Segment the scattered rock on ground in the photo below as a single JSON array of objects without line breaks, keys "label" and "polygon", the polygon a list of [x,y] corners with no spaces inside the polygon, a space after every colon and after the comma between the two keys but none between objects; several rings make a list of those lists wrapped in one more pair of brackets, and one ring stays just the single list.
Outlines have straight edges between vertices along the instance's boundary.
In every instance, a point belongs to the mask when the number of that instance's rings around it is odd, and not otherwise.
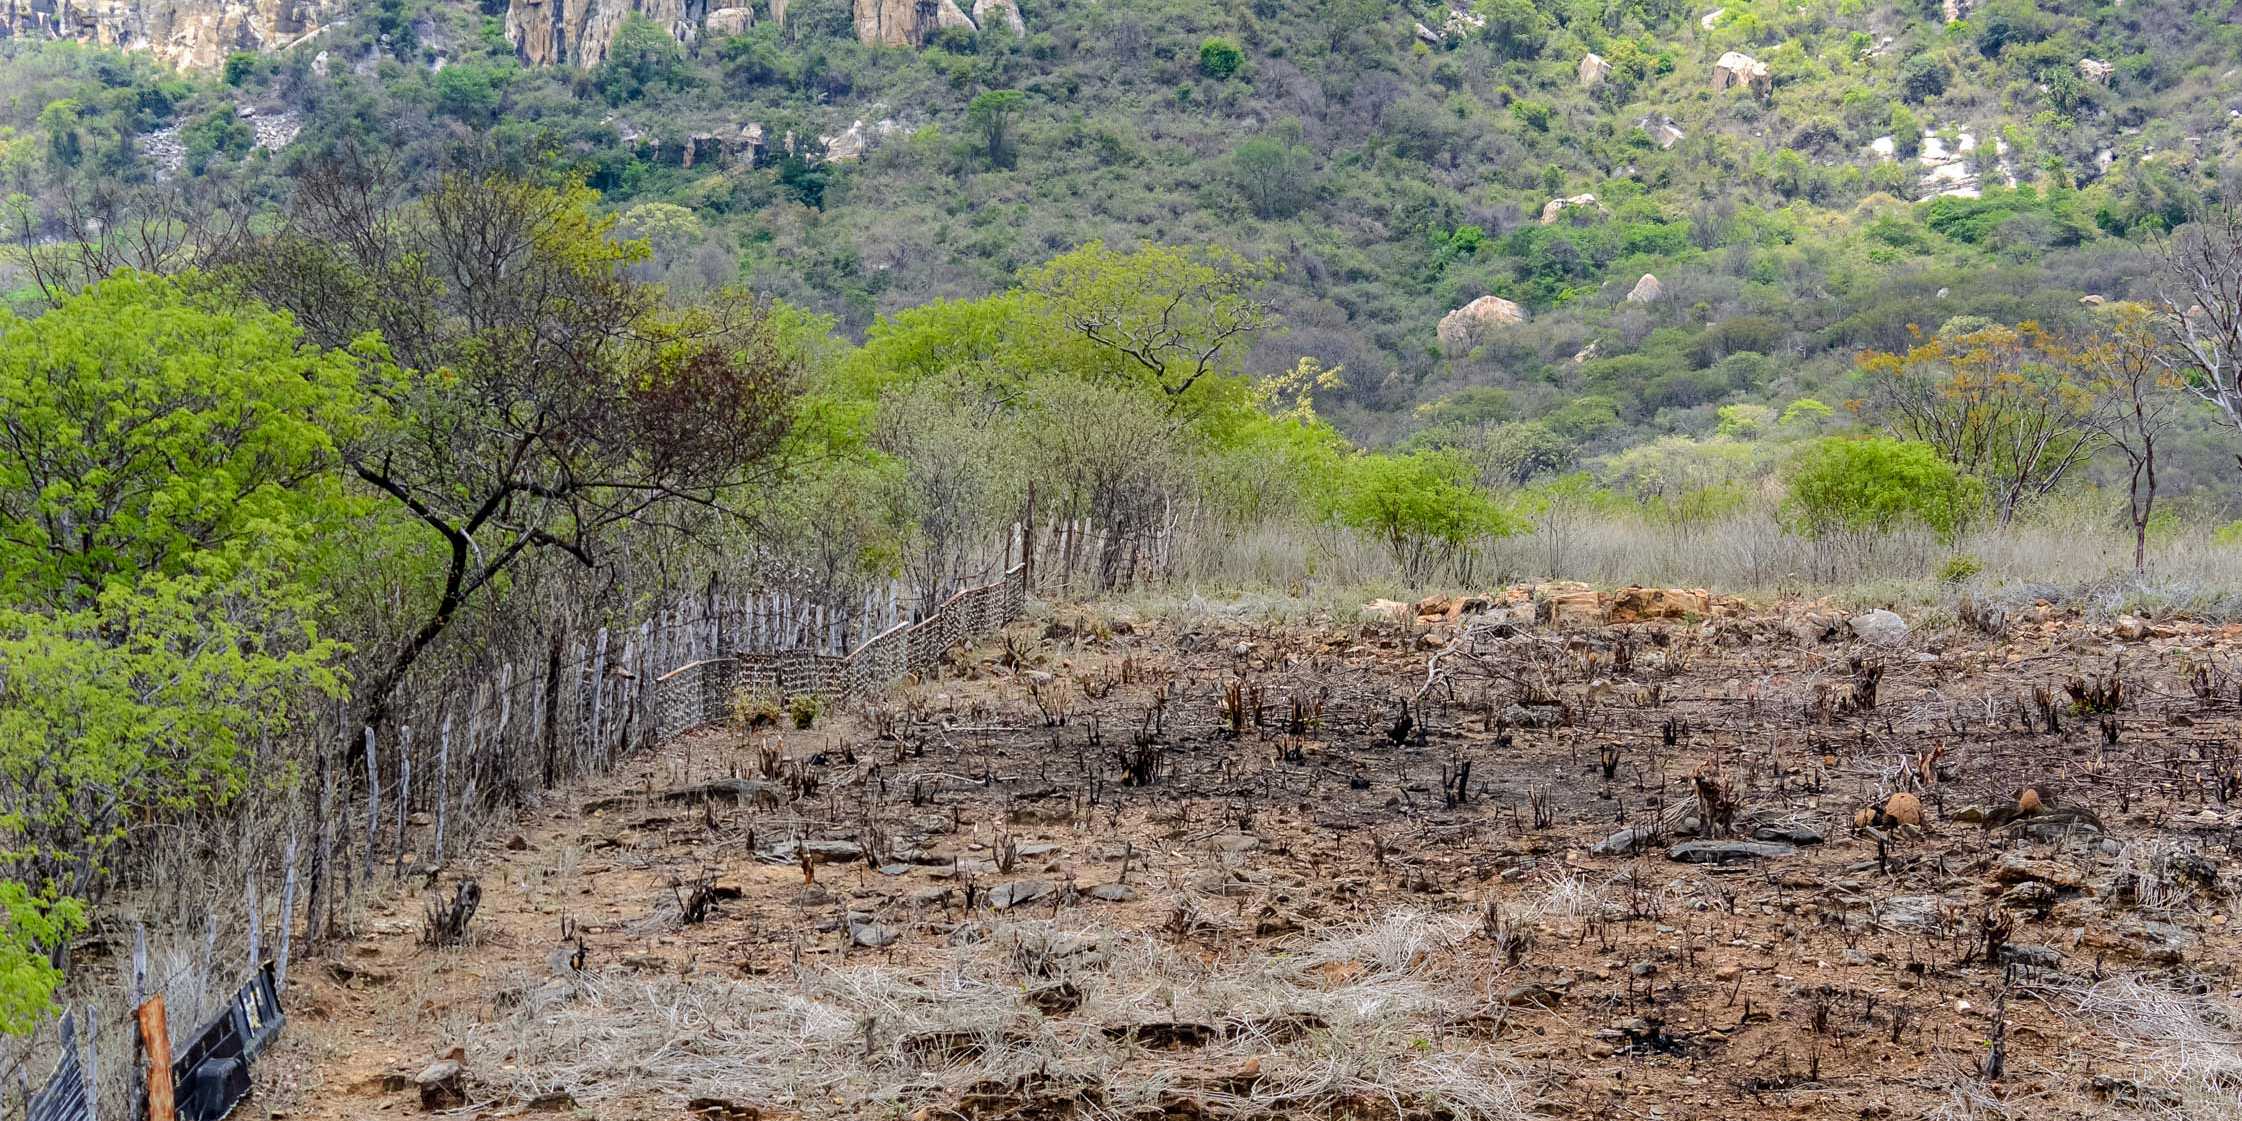
[{"label": "scattered rock on ground", "polygon": [[1874,645],[1889,647],[1899,646],[1907,640],[1909,633],[1908,624],[1896,613],[1883,609],[1876,609],[1853,617],[1847,622],[1855,638]]},{"label": "scattered rock on ground", "polygon": [[1792,845],[1778,842],[1729,840],[1698,840],[1679,843],[1668,850],[1669,858],[1677,862],[1722,864],[1732,862],[1767,859],[1792,855],[1797,851]]}]

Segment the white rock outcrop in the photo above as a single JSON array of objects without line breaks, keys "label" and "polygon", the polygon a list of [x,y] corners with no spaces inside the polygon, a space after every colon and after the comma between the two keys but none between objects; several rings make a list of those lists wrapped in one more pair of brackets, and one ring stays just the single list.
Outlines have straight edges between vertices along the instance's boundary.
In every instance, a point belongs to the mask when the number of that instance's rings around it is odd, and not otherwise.
[{"label": "white rock outcrop", "polygon": [[1540,224],[1547,225],[1555,223],[1565,210],[1573,208],[1591,208],[1602,209],[1593,193],[1565,197],[1553,198],[1546,203],[1540,215]]},{"label": "white rock outcrop", "polygon": [[1661,282],[1652,274],[1645,273],[1638,281],[1625,298],[1626,302],[1640,304],[1656,301],[1663,296],[1663,288]]},{"label": "white rock outcrop", "polygon": [[1025,22],[1014,0],[975,0],[972,10],[972,19],[979,28],[990,28],[992,19],[1001,23],[1015,36],[1023,36],[1026,32]]},{"label": "white rock outcrop", "polygon": [[1740,52],[1730,51],[1723,54],[1715,65],[1711,88],[1715,93],[1734,87],[1748,87],[1762,96],[1771,91],[1771,74],[1767,64]]},{"label": "white rock outcrop", "polygon": [[1610,73],[1611,64],[1601,56],[1591,52],[1583,57],[1578,68],[1578,83],[1585,88],[1592,88],[1602,83]]},{"label": "white rock outcrop", "polygon": [[1686,133],[1669,117],[1662,114],[1656,117],[1646,116],[1636,121],[1636,127],[1643,129],[1662,150],[1670,150],[1677,143],[1686,138]]},{"label": "white rock outcrop", "polygon": [[1451,354],[1466,353],[1481,343],[1495,330],[1523,322],[1525,318],[1524,310],[1515,302],[1487,294],[1445,315],[1436,327],[1436,339]]},{"label": "white rock outcrop", "polygon": [[742,34],[754,26],[755,20],[753,9],[749,7],[722,7],[709,10],[702,24],[703,31],[711,38],[724,38]]}]

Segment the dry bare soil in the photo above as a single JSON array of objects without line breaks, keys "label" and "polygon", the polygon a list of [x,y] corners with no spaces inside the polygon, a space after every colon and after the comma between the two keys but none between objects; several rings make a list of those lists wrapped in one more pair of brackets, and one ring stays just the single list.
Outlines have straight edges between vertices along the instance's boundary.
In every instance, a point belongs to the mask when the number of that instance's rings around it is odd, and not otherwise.
[{"label": "dry bare soil", "polygon": [[[954,656],[944,675],[809,729],[709,730],[686,737],[526,816],[515,833],[357,915],[353,938],[295,971],[289,1040],[256,1108],[289,1117],[342,1119],[419,1114],[625,1118],[1810,1118],[2236,1116],[2242,1105],[2235,974],[2242,697],[2225,651],[2242,649],[2233,627],[2107,625],[2040,605],[1868,645],[1835,613],[1797,604],[1598,626],[1541,622],[1510,602],[1427,605],[1440,618],[1288,625],[1210,610],[1187,620],[1134,621],[1064,607]],[[483,894],[463,947],[420,945],[424,901],[471,876]],[[454,1047],[464,1074],[425,1088],[413,1077]]]}]

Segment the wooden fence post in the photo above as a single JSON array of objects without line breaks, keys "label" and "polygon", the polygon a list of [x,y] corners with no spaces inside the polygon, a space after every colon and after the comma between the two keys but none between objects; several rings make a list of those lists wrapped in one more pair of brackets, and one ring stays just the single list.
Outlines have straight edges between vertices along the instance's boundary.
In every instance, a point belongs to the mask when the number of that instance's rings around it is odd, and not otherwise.
[{"label": "wooden fence post", "polygon": [[591,756],[591,766],[604,770],[604,760],[600,758],[604,741],[602,733],[603,727],[605,687],[605,675],[609,637],[607,627],[598,629],[590,680],[591,693],[588,749]]},{"label": "wooden fence post", "polygon": [[441,724],[438,761],[437,802],[435,816],[435,834],[432,867],[441,869],[445,854],[447,815],[449,795],[449,749],[452,726],[452,714],[447,711]]},{"label": "wooden fence post", "polygon": [[284,856],[285,871],[280,906],[278,940],[276,955],[275,986],[276,992],[284,987],[289,964],[292,941],[292,916],[298,876],[299,824],[292,822]]},{"label": "wooden fence post", "polygon": [[260,967],[262,946],[262,923],[261,902],[256,874],[253,867],[245,872],[245,897],[247,913],[247,955],[249,972],[254,973]]},{"label": "wooden fence post", "polygon": [[163,996],[158,993],[136,1008],[136,1015],[142,1050],[148,1061],[145,1084],[146,1102],[145,1121],[177,1121],[171,1068],[172,1055]]},{"label": "wooden fence post", "polygon": [[98,1100],[100,1084],[100,1071],[98,1026],[99,1016],[96,1006],[90,1003],[84,1008],[85,1038],[83,1049],[83,1090],[92,1115],[99,1115]]},{"label": "wooden fence post", "polygon": [[401,727],[399,792],[396,799],[395,820],[395,841],[393,877],[401,880],[404,868],[407,822],[411,793],[412,758],[411,753],[412,730],[410,724]]},{"label": "wooden fence post", "polygon": [[380,786],[374,729],[370,725],[364,727],[364,741],[368,786],[368,802],[366,832],[366,853],[364,857],[363,879],[371,883],[374,870],[380,821]]}]

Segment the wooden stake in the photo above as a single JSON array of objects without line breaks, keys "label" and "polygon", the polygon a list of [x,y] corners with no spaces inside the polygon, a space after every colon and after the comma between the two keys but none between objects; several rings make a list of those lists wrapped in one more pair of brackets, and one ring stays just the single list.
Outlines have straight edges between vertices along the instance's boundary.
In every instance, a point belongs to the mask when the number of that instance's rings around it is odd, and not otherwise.
[{"label": "wooden stake", "polygon": [[142,1050],[148,1061],[145,1086],[146,1098],[145,1121],[177,1121],[172,1074],[172,1056],[163,997],[158,993],[139,1006],[136,1012]]}]

